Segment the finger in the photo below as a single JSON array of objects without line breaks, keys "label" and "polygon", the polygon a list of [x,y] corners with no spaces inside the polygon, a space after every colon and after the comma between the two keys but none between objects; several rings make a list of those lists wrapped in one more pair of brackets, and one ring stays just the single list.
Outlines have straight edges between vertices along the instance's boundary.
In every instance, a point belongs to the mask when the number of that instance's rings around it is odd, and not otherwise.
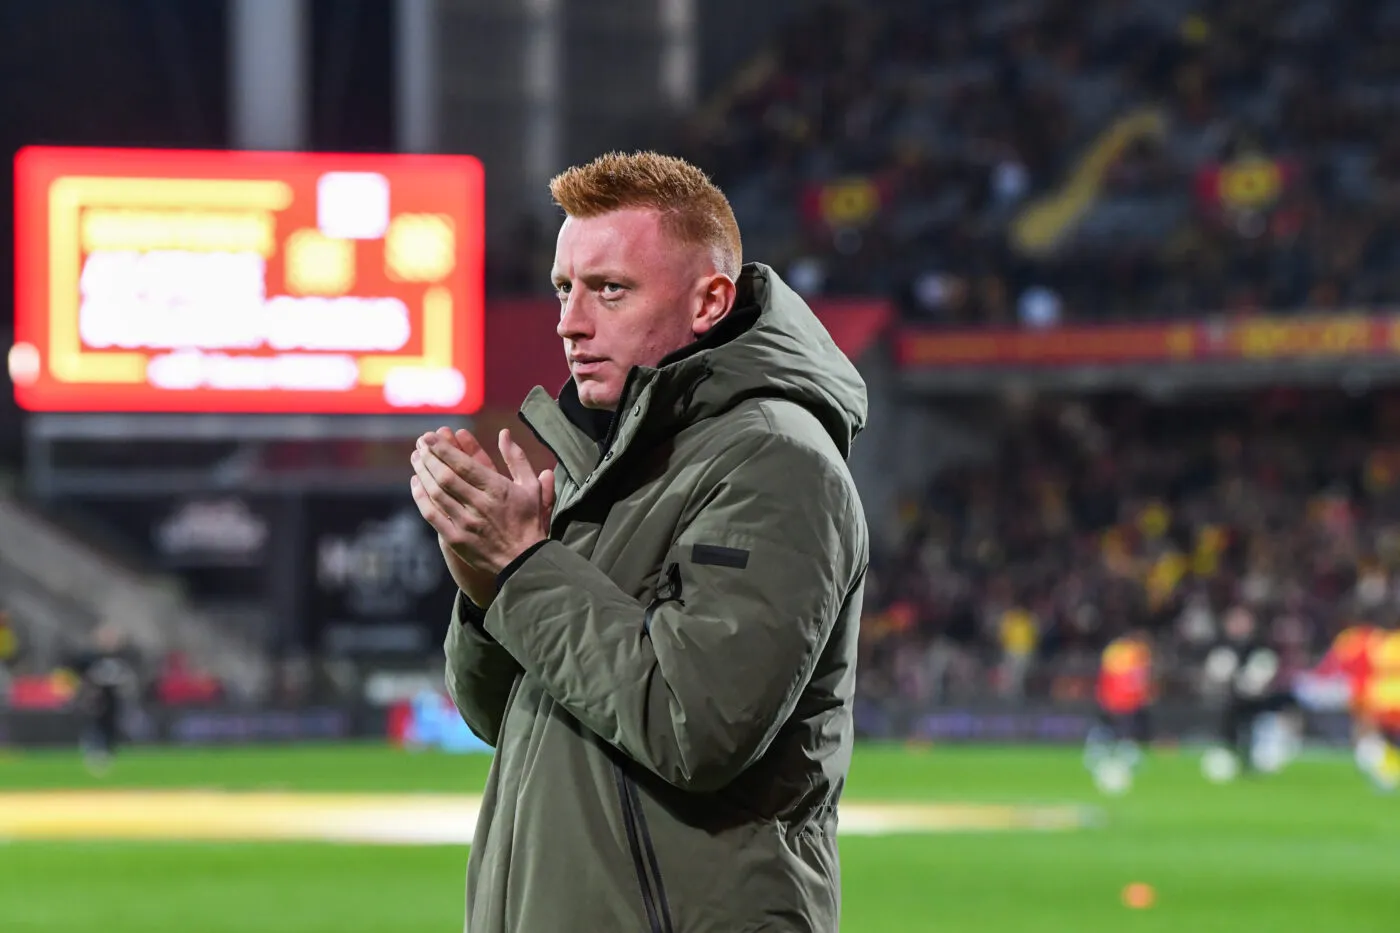
[{"label": "finger", "polygon": [[450,428],[441,427],[434,431],[425,432],[416,439],[415,444],[415,449],[423,449],[430,441],[434,442],[438,439],[442,439],[452,446],[457,446],[457,441]]},{"label": "finger", "polygon": [[502,456],[514,480],[518,484],[536,481],[536,475],[526,453],[513,439],[508,429],[502,429],[498,441]]},{"label": "finger", "polygon": [[547,469],[540,473],[538,479],[541,491],[542,510],[546,516],[552,515],[556,499],[554,470]]},{"label": "finger", "polygon": [[491,457],[484,449],[470,432],[464,429],[452,430],[446,427],[442,427],[437,430],[436,434],[444,439],[450,447],[455,446],[482,465],[496,471],[496,467]]},{"label": "finger", "polygon": [[490,455],[471,433],[464,429],[458,429],[455,433],[455,439],[458,447],[478,462],[490,466],[494,471],[495,465]]},{"label": "finger", "polygon": [[[481,490],[493,490],[500,486],[503,478],[490,464],[489,457],[484,465],[459,447],[444,442],[434,435],[420,444],[419,451],[430,465],[436,461],[444,466],[448,472],[455,474],[472,487]],[[458,484],[450,483],[449,478],[435,468],[435,473],[445,486],[455,490]]]},{"label": "finger", "polygon": [[422,516],[440,537],[445,537],[449,535],[453,527],[451,520],[433,502],[418,476],[414,475],[410,482],[412,496]]},{"label": "finger", "polygon": [[449,520],[464,527],[478,519],[479,512],[471,506],[483,496],[481,492],[472,488],[437,459],[415,451],[411,459],[415,473],[431,502],[444,513]]},{"label": "finger", "polygon": [[416,476],[411,479],[411,490],[414,501],[421,515],[428,524],[437,532],[440,537],[451,527],[451,523],[432,501]]},{"label": "finger", "polygon": [[[436,477],[433,476],[431,469],[421,454],[415,451],[411,458],[414,474],[411,480],[411,488],[414,494],[415,502],[420,503],[420,512],[423,511],[423,502],[431,509],[454,513],[462,507],[461,503],[445,493]],[[424,518],[430,517],[425,511]],[[455,516],[448,514],[449,519]]]}]

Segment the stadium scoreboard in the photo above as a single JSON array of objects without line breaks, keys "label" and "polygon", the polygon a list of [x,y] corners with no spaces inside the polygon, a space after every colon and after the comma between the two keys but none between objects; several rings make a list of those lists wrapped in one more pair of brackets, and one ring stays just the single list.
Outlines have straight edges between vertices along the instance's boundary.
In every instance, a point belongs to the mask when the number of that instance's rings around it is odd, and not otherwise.
[{"label": "stadium scoreboard", "polygon": [[7,359],[18,405],[30,411],[297,414],[472,413],[483,395],[484,188],[482,166],[473,157],[87,149],[29,147],[16,156],[16,337]]}]

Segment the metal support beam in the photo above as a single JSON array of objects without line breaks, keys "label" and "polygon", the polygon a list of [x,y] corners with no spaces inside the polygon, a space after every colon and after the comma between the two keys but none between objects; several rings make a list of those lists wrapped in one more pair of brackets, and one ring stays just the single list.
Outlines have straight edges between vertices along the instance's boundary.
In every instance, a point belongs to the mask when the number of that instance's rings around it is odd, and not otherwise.
[{"label": "metal support beam", "polygon": [[547,193],[548,180],[561,169],[563,108],[560,57],[563,53],[561,0],[524,0],[526,19],[522,65],[526,120],[524,128],[524,203],[543,217],[553,216],[553,209]]},{"label": "metal support beam", "polygon": [[659,22],[662,41],[660,64],[659,84],[665,104],[675,112],[690,111],[696,103],[698,82],[698,25],[696,19],[696,0],[657,0]]},{"label": "metal support beam", "polygon": [[402,152],[428,153],[437,151],[440,146],[438,128],[440,105],[440,71],[438,57],[438,5],[436,0],[395,0],[396,34],[395,63],[395,130],[396,148]]},{"label": "metal support beam", "polygon": [[230,141],[234,149],[290,151],[301,150],[307,147],[309,100],[308,66],[309,52],[307,0],[230,0],[228,8]]}]

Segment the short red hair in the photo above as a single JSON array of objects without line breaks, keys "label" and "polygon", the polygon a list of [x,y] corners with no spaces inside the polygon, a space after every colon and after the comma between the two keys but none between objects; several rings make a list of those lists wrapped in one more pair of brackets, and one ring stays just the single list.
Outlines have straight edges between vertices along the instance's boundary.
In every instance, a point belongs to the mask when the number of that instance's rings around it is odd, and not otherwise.
[{"label": "short red hair", "polygon": [[685,243],[710,250],[719,271],[737,280],[742,263],[741,235],[730,202],[702,170],[680,158],[647,151],[631,153],[609,152],[584,165],[571,167],[550,180],[550,190],[555,202],[571,217],[588,218],[627,208],[650,208],[661,213],[663,227]]}]

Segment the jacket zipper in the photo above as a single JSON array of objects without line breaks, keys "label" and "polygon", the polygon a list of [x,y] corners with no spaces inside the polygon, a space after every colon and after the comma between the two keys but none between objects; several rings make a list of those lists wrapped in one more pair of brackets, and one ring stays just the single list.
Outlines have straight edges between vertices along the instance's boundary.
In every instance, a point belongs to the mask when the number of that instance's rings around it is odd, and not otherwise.
[{"label": "jacket zipper", "polygon": [[[613,764],[624,821],[651,933],[673,933],[674,928],[653,840],[647,825],[639,793],[634,782],[629,778],[622,763],[615,760]],[[668,602],[685,603],[681,598],[682,584],[679,564],[672,563],[663,570],[652,599],[644,612],[643,625],[644,631],[649,633],[653,615],[656,609]]]},{"label": "jacket zipper", "polygon": [[614,772],[630,847],[648,921],[650,933],[674,933],[674,928],[654,846],[635,786],[627,776],[621,764],[614,761]]},{"label": "jacket zipper", "polygon": [[674,927],[662,876],[652,837],[645,816],[637,787],[624,773],[624,783],[633,800],[633,809],[655,885],[655,895],[665,933],[674,933]]}]

